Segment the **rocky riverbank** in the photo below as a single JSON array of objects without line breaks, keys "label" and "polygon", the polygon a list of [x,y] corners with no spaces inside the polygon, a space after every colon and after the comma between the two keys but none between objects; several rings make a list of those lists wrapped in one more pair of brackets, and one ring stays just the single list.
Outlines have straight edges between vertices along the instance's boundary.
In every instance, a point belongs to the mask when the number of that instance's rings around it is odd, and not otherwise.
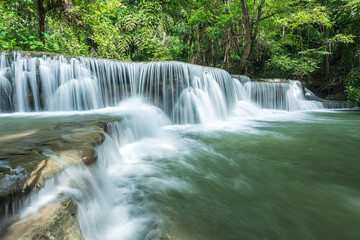
[{"label": "rocky riverbank", "polygon": [[78,220],[76,219],[77,208],[76,204],[70,199],[65,199],[63,200],[55,201],[41,208],[38,213],[16,221],[7,228],[2,239],[7,240],[40,240],[51,239],[74,240],[79,240],[83,239]]},{"label": "rocky riverbank", "polygon": [[[29,216],[24,219],[17,220],[13,217],[22,206],[24,199],[41,188],[47,180],[58,174],[65,168],[81,164],[92,165],[97,159],[96,146],[100,145],[105,139],[105,131],[107,122],[120,120],[107,117],[106,121],[95,119],[83,121],[71,119],[58,121],[42,122],[23,128],[8,130],[1,129],[0,144],[0,237],[6,239],[53,239],[46,235],[53,232],[59,237],[54,239],[82,239],[76,216],[76,204],[70,199],[59,200],[43,207],[36,216]],[[12,222],[8,221],[13,218]]]}]

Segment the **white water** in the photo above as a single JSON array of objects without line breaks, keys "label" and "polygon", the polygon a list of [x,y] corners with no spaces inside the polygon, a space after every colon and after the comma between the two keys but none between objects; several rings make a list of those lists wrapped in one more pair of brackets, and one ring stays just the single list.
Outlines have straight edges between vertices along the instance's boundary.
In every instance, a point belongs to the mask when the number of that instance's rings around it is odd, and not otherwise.
[{"label": "white water", "polygon": [[[116,114],[124,118],[121,122],[109,123],[107,127],[109,135],[103,144],[97,148],[99,159],[93,168],[82,166],[67,169],[58,177],[49,181],[39,193],[30,198],[21,212],[22,217],[35,213],[39,208],[54,200],[65,196],[73,198],[78,204],[78,219],[85,239],[158,239],[166,232],[170,219],[166,219],[145,197],[149,194],[161,196],[171,191],[188,192],[196,195],[195,190],[181,179],[167,174],[165,167],[176,159],[176,165],[193,168],[181,160],[194,149],[198,151],[213,152],[213,150],[198,142],[180,137],[183,132],[208,131],[230,131],[255,132],[253,119],[298,119],[302,117],[295,111],[321,109],[321,103],[305,100],[300,82],[292,81],[285,83],[260,83],[252,82],[247,78],[233,79],[225,71],[175,62],[139,63],[128,63],[79,57],[68,59],[60,56],[53,58],[26,58],[16,53],[12,63],[8,64],[3,53],[0,62],[0,112],[32,112],[36,115],[79,114],[78,111],[93,110],[82,113]],[[292,113],[277,110],[294,111]],[[167,164],[161,163],[166,158]],[[186,125],[171,125],[177,123]]]},{"label": "white water", "polygon": [[285,110],[289,111],[304,110],[314,110],[323,108],[322,103],[315,101],[309,101],[305,99],[301,84],[299,81],[290,80],[286,82],[248,82],[245,84],[245,88],[254,102],[263,108],[270,109]]},{"label": "white water", "polygon": [[164,111],[172,122],[185,124],[192,123],[204,123],[217,120],[225,119],[233,113],[237,101],[242,100],[251,101],[262,108],[293,111],[298,110],[310,110],[322,108],[322,104],[318,102],[305,100],[300,81],[294,81],[271,83],[253,82],[246,76],[237,76],[233,80],[226,71],[222,70],[175,62],[132,63],[80,57],[70,57],[58,56],[50,58],[45,56],[28,58],[14,51],[9,62],[9,53],[2,53],[0,60],[0,112],[79,111],[97,109],[116,106],[122,101],[130,97],[140,96]]},{"label": "white water", "polygon": [[157,190],[163,191],[167,188],[176,188],[182,183],[174,182],[170,179],[165,182],[160,179],[148,179],[146,183],[142,183],[147,175],[161,174],[161,169],[145,159],[150,155],[162,157],[180,153],[177,139],[170,133],[163,130],[171,123],[167,116],[158,108],[146,103],[140,98],[133,98],[123,102],[115,109],[124,119],[120,122],[109,123],[107,127],[109,134],[103,144],[97,148],[98,160],[94,166],[90,168],[85,166],[72,167],[64,170],[61,175],[47,181],[46,185],[36,194],[26,200],[19,216],[24,217],[37,212],[43,206],[57,199],[69,197],[76,201],[78,205],[78,218],[84,238],[88,240],[107,239],[156,239],[162,234],[161,227],[163,223],[160,217],[156,217],[156,213],[148,212],[149,207],[142,197],[144,193],[141,187],[152,183]]},{"label": "white water", "polygon": [[[51,111],[81,111],[116,106],[121,101],[130,97],[141,96],[163,110],[173,122],[182,123],[192,123],[204,121],[204,112],[212,111],[212,119],[226,118],[234,105],[234,93],[233,84],[230,76],[226,71],[222,70],[175,62],[132,63],[80,57],[74,58],[69,58],[58,56],[52,58],[38,57],[27,58],[16,52],[11,56],[13,60],[9,63],[6,58],[10,55],[3,53],[0,59],[0,112],[28,112]],[[210,107],[207,101],[211,102]]]},{"label": "white water", "polygon": [[[238,100],[233,117],[223,121],[217,121],[199,125],[171,125],[171,121],[162,110],[146,102],[141,98],[132,98],[122,102],[117,108],[111,108],[100,113],[120,115],[124,117],[123,121],[108,123],[107,129],[109,134],[103,144],[97,148],[98,160],[94,166],[90,168],[83,166],[69,168],[63,171],[61,175],[48,181],[43,189],[38,193],[27,199],[19,217],[25,217],[31,214],[35,214],[43,206],[59,198],[70,197],[78,203],[78,219],[85,239],[90,240],[105,239],[109,240],[134,239],[160,239],[169,230],[172,220],[163,215],[161,209],[152,202],[145,200],[149,194],[161,196],[173,191],[193,195],[198,190],[192,189],[190,184],[178,177],[167,175],[167,167],[173,165],[182,168],[192,168],[194,172],[199,171],[182,159],[193,154],[194,150],[216,154],[212,149],[199,142],[180,137],[183,132],[214,132],[222,131],[256,133],[256,124],[251,120],[257,118],[261,119],[268,118],[287,120],[294,119],[300,120],[302,115],[268,110],[261,110],[250,102],[242,100]],[[248,109],[248,113],[244,113],[244,109]]]}]

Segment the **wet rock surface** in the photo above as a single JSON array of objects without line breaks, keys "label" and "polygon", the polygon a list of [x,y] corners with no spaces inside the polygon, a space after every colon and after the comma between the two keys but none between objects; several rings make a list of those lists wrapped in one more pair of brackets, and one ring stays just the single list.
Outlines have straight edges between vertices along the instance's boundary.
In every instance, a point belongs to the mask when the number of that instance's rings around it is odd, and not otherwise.
[{"label": "wet rock surface", "polygon": [[37,214],[30,215],[18,220],[9,227],[2,235],[0,234],[1,239],[8,240],[12,240],[16,239],[21,240],[46,240],[50,239],[75,240],[79,240],[83,239],[78,220],[76,219],[77,205],[70,199],[65,199],[63,200],[55,201],[48,204],[39,210]]},{"label": "wet rock surface", "polygon": [[0,129],[0,218],[10,211],[15,208],[11,204],[26,197],[30,193],[37,190],[42,187],[46,179],[48,179],[59,173],[67,167],[83,163],[90,164],[97,160],[97,155],[94,147],[102,143],[105,138],[105,129],[106,122],[120,120],[111,118],[104,120],[99,120],[95,119],[83,121],[71,119],[59,122],[34,122],[33,126],[28,126],[24,129],[9,130]]}]

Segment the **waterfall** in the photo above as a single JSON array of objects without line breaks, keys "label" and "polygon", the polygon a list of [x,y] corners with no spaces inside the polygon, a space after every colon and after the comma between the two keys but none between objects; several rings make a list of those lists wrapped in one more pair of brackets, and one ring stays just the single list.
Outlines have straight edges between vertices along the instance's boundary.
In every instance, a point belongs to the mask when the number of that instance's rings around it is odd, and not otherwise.
[{"label": "waterfall", "polygon": [[223,119],[229,114],[235,103],[235,94],[231,77],[227,72],[223,70],[176,62],[133,63],[81,57],[66,57],[62,56],[48,57],[27,57],[17,52],[13,52],[9,66],[6,59],[10,57],[8,53],[3,53],[1,57],[0,79],[1,99],[0,112],[9,112],[13,110],[17,112],[46,111],[80,111],[115,106],[122,100],[135,96],[141,96],[156,106],[160,108],[170,117],[173,122],[184,123],[204,122],[206,118],[203,113],[211,112],[211,119]]},{"label": "waterfall", "polygon": [[251,82],[251,80],[248,76],[240,75],[231,75],[233,79],[237,79],[238,81],[244,85],[245,83],[250,82]]},{"label": "waterfall", "polygon": [[332,109],[354,109],[358,110],[360,109],[360,105],[356,103],[349,102],[343,101],[322,101],[322,103],[325,108]]},{"label": "waterfall", "polygon": [[[149,203],[141,200],[146,190],[142,189],[141,185],[147,186],[143,180],[145,176],[161,170],[150,161],[145,160],[146,155],[152,152],[157,154],[171,152],[168,147],[173,139],[172,135],[163,132],[163,127],[170,124],[170,120],[163,111],[140,98],[134,97],[122,102],[116,107],[123,117],[122,121],[107,122],[107,134],[104,143],[96,147],[98,159],[91,167],[83,165],[76,166],[65,169],[60,175],[48,180],[45,185],[38,193],[31,196],[20,210],[19,217],[25,217],[34,213],[47,204],[57,199],[70,198],[78,204],[77,217],[84,239],[90,240],[105,239],[156,239],[164,233],[160,232],[161,224],[156,216],[149,209]],[[165,191],[159,184],[154,184],[154,189]],[[149,182],[157,180],[153,177],[147,180]],[[122,115],[124,111],[126,115]],[[151,237],[153,235],[158,237]]]},{"label": "waterfall", "polygon": [[312,100],[321,102],[324,108],[333,109],[358,109],[360,108],[359,104],[351,102],[342,101],[338,101],[326,100],[321,98],[317,96],[311,91],[309,89],[305,88],[305,98],[308,100]]},{"label": "waterfall", "polygon": [[271,109],[292,111],[301,110],[314,110],[324,108],[320,102],[313,101],[309,101],[305,99],[301,84],[299,81],[290,80],[286,81],[279,81],[281,80],[273,82],[248,82],[245,84],[245,88],[249,94],[252,100],[262,108]]},{"label": "waterfall", "polygon": [[[191,123],[202,123],[224,119],[232,115],[238,106],[237,101],[246,101],[254,103],[261,108],[292,111],[301,110],[312,110],[324,108],[350,107],[348,104],[331,103],[317,100],[313,95],[310,100],[305,98],[303,89],[299,81],[290,80],[252,81],[247,76],[235,75],[231,76],[224,70],[177,62],[162,62],[134,63],[82,57],[55,56],[47,57],[46,55],[30,57],[17,52],[3,52],[0,58],[0,112],[80,111],[90,110],[116,106],[122,101],[129,98],[139,96],[151,104],[161,109],[170,119],[174,123],[186,124]],[[308,98],[312,93],[305,89]]]},{"label": "waterfall", "polygon": [[8,80],[9,74],[9,72],[8,74],[9,69],[7,66],[7,61],[4,52],[0,57],[0,113],[2,112],[6,112],[11,111],[12,101],[11,97],[12,95],[12,87],[10,81]]},{"label": "waterfall", "polygon": [[225,98],[219,86],[214,78],[210,73],[206,73],[203,79],[196,77],[193,80],[193,87],[187,87],[180,95],[179,99],[174,108],[176,119],[181,120],[178,122],[182,123],[205,122],[209,120],[212,121],[218,119],[219,117],[223,119],[227,116],[227,106]]},{"label": "waterfall", "polygon": [[235,91],[236,99],[237,101],[246,100],[250,101],[250,98],[244,86],[244,85],[246,82],[244,83],[239,80],[235,78],[233,78],[234,87]]},{"label": "waterfall", "polygon": [[323,101],[325,100],[323,99],[318,97],[311,91],[307,88],[305,87],[304,89],[305,93],[305,95],[304,93],[306,99],[308,100]]},{"label": "waterfall", "polygon": [[[101,111],[89,111],[88,114],[120,115],[121,121],[109,122],[104,129],[107,131],[105,142],[96,147],[98,159],[91,167],[83,165],[67,168],[58,175],[47,181],[44,188],[30,196],[24,203],[11,206],[19,210],[20,218],[34,213],[53,200],[68,197],[77,203],[78,209],[77,216],[84,239],[163,239],[172,220],[171,212],[163,211],[162,199],[172,194],[180,198],[194,199],[200,194],[191,188],[191,180],[187,175],[170,171],[172,168],[188,170],[200,179],[212,179],[211,173],[206,167],[202,175],[198,175],[202,167],[212,165],[220,165],[212,159],[218,157],[223,161],[231,163],[233,159],[227,159],[204,143],[201,134],[196,133],[192,136],[175,128],[202,128],[193,123],[212,123],[223,130],[221,123],[237,129],[246,117],[276,112],[292,117],[295,115],[283,112],[262,110],[269,109],[292,111],[322,109],[324,104],[319,101],[310,101],[305,98],[301,82],[292,80],[271,82],[256,82],[245,76],[231,76],[223,70],[176,62],[133,63],[81,57],[54,56],[30,57],[15,52],[2,54],[0,58],[0,112],[58,112],[60,117],[63,111],[69,112],[102,109]],[[199,155],[210,153],[203,163],[198,159]],[[8,217],[10,209],[6,205],[5,212]],[[189,124],[180,126],[170,126],[173,124]],[[205,128],[214,126],[210,124],[204,124]],[[192,162],[203,164],[203,166],[190,163]],[[249,132],[258,130],[250,128]],[[210,140],[219,142],[215,138]]]}]

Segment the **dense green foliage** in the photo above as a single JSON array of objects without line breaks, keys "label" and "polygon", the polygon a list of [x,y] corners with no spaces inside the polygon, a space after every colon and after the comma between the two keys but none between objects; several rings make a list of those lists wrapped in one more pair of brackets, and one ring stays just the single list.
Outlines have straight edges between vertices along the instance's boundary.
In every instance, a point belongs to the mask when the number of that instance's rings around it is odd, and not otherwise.
[{"label": "dense green foliage", "polygon": [[345,89],[350,100],[359,102],[360,90],[359,74],[360,70],[360,0],[183,0],[1,0],[0,5],[0,49],[5,50],[11,49],[43,51],[135,61],[176,60],[224,68],[233,73],[244,73],[259,77],[276,77],[301,79],[317,86],[316,90],[334,94]]},{"label": "dense green foliage", "polygon": [[360,103],[360,70],[358,69],[353,69],[349,74],[347,77],[345,84],[345,91],[347,94],[349,100],[351,101]]}]

